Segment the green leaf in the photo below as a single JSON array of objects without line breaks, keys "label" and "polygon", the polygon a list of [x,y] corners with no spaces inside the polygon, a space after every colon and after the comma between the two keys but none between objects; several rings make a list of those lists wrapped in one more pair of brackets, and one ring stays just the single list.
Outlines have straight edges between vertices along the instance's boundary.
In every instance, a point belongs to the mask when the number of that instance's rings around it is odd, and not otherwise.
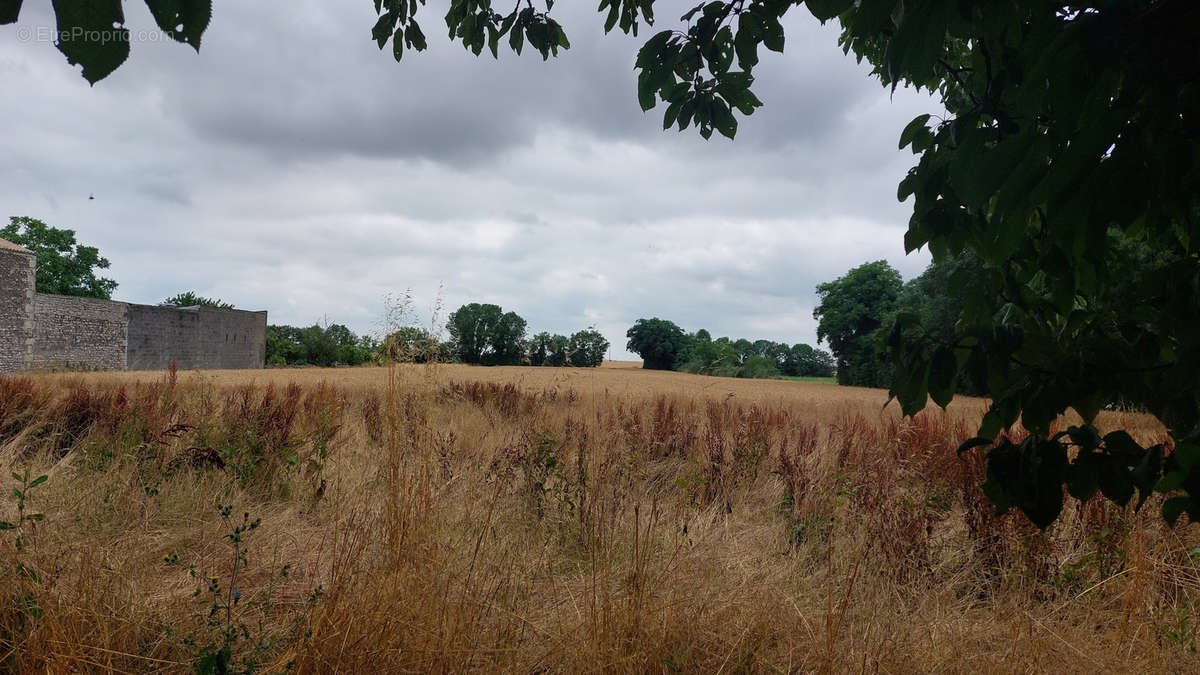
[{"label": "green leaf", "polygon": [[424,51],[427,47],[427,40],[420,27],[415,20],[410,18],[404,33],[405,38],[409,46],[413,49],[419,51]]},{"label": "green leaf", "polygon": [[58,40],[57,47],[66,57],[69,63],[82,65],[82,76],[92,85],[110,74],[129,57],[129,34],[124,25],[124,18],[121,0],[53,0],[53,5],[57,20]]},{"label": "green leaf", "polygon": [[668,106],[664,114],[664,118],[663,129],[665,130],[670,128],[678,119],[679,113],[682,106],[682,101],[675,101]]},{"label": "green leaf", "polygon": [[728,138],[733,139],[736,133],[738,124],[726,102],[719,98],[716,98],[713,107],[713,125],[720,133]]},{"label": "green leaf", "polygon": [[922,114],[913,119],[904,129],[900,137],[899,145],[899,149],[903,149],[911,143],[912,143],[916,135],[922,130],[928,131],[926,125],[931,116],[930,114]]},{"label": "green leaf", "polygon": [[960,455],[976,447],[987,446],[992,444],[994,438],[986,438],[977,436],[968,439],[960,444],[956,450],[956,454]]},{"label": "green leaf", "polygon": [[850,0],[805,0],[805,4],[813,15],[823,24],[828,20],[837,16],[848,9],[855,4]]},{"label": "green leaf", "polygon": [[762,39],[762,22],[757,16],[750,12],[744,12],[739,15],[738,24],[738,31],[734,41],[734,45],[739,65],[744,70],[751,70],[758,62],[757,48]]},{"label": "green leaf", "polygon": [[404,46],[403,31],[403,27],[401,26],[396,29],[392,41],[394,59],[398,62],[401,61]]},{"label": "green leaf", "polygon": [[17,21],[19,13],[21,8],[22,0],[0,0],[0,25],[13,23]]},{"label": "green leaf", "polygon": [[0,531],[16,529],[16,525],[10,522],[6,521],[0,521]]},{"label": "green leaf", "polygon": [[516,54],[520,55],[524,44],[524,36],[522,32],[523,24],[518,23],[513,29],[509,35],[509,43],[510,47]]},{"label": "green leaf", "polygon": [[1133,495],[1135,485],[1127,469],[1118,462],[1110,460],[1099,466],[1098,481],[1101,492],[1111,501],[1121,506],[1125,506]]},{"label": "green leaf", "polygon": [[372,30],[372,36],[375,41],[381,50],[393,33],[397,18],[393,12],[388,12],[380,16]]},{"label": "green leaf", "polygon": [[194,49],[199,50],[202,35],[209,25],[212,17],[212,0],[146,0],[146,4],[160,29],[173,39],[191,45]]},{"label": "green leaf", "polygon": [[1182,513],[1192,510],[1192,499],[1189,497],[1180,496],[1168,499],[1163,503],[1162,510],[1162,516],[1169,526],[1173,527]]},{"label": "green leaf", "polygon": [[1146,450],[1131,474],[1132,479],[1138,490],[1139,497],[1135,508],[1139,510],[1144,503],[1149,497],[1162,476],[1163,462],[1163,446],[1157,445]]},{"label": "green leaf", "polygon": [[763,21],[763,28],[762,33],[763,39],[763,43],[768,49],[778,52],[783,52],[785,41],[783,27],[777,17],[766,17]]},{"label": "green leaf", "polygon": [[644,71],[639,74],[637,92],[639,104],[644,112],[648,111],[656,106],[656,91],[651,71]]},{"label": "green leaf", "polygon": [[935,351],[930,364],[929,379],[929,394],[936,404],[944,409],[948,406],[953,397],[958,374],[958,364],[953,346],[941,345]]},{"label": "green leaf", "polygon": [[48,476],[44,474],[34,479],[31,483],[30,481],[29,487],[35,487],[44,483],[48,480]]}]

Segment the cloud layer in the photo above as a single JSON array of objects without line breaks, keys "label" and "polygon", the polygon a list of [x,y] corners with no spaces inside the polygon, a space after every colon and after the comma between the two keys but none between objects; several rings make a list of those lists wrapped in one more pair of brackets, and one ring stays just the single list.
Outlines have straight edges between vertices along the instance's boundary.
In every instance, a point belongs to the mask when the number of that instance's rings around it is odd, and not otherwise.
[{"label": "cloud layer", "polygon": [[[199,54],[174,42],[134,42],[130,61],[92,89],[48,42],[18,40],[17,27],[53,26],[49,3],[26,2],[19,25],[0,27],[0,72],[11,95],[0,99],[0,202],[8,215],[29,215],[72,230],[111,259],[120,299],[153,303],[184,289],[222,298],[240,307],[269,310],[272,323],[343,322],[359,332],[378,329],[385,295],[412,288],[421,315],[440,292],[447,309],[469,301],[494,302],[525,316],[532,329],[568,333],[594,323],[614,345],[612,357],[626,357],[624,331],[638,317],[659,316],[715,334],[815,344],[814,287],[863,262],[886,258],[908,278],[921,271],[928,258],[902,253],[908,207],[895,201],[895,188],[914,158],[895,149],[900,130],[917,114],[938,109],[933,99],[910,91],[890,93],[836,46],[837,31],[795,11],[788,24],[786,54],[766,53],[755,75],[764,108],[742,121],[736,142],[661,129],[661,109],[643,114],[637,106],[632,65],[639,40],[602,32],[602,18],[576,3],[561,3],[554,11],[572,39],[572,49],[545,63],[534,53],[477,58],[445,40],[436,2],[422,11],[431,49],[396,63],[368,38],[375,19],[372,2],[267,1],[219,4]],[[154,28],[146,9],[132,2],[125,8],[130,28]],[[658,9],[661,24],[683,12]]]}]

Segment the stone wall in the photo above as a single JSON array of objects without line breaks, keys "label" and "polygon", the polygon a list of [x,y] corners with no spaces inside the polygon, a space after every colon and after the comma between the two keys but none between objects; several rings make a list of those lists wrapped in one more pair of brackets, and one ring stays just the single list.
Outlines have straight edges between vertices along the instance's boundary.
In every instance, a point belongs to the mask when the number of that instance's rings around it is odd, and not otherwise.
[{"label": "stone wall", "polygon": [[126,346],[128,319],[128,304],[109,300],[35,293],[33,304],[33,348],[25,368],[34,369],[67,368],[120,370],[126,367]]},{"label": "stone wall", "polygon": [[106,300],[35,293],[35,255],[0,238],[0,373],[34,369],[69,368],[125,370],[165,370],[173,361],[180,369],[233,369],[264,367],[267,313],[199,307],[181,308],[131,304]]},{"label": "stone wall", "polygon": [[126,368],[130,370],[155,370],[167,368],[173,360],[180,369],[196,369],[201,360],[197,338],[200,315],[195,308],[183,309],[145,305],[130,305],[129,310],[129,323]]},{"label": "stone wall", "polygon": [[12,372],[23,368],[31,348],[32,310],[34,286],[35,257],[31,252],[0,239],[0,372]]}]

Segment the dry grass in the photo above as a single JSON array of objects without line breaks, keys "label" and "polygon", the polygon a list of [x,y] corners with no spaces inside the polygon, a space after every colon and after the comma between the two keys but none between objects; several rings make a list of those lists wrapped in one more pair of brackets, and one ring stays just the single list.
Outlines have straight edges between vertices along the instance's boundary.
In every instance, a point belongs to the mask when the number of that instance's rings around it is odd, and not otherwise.
[{"label": "dry grass", "polygon": [[[1195,672],[1200,570],[1194,527],[1161,525],[1155,498],[1138,514],[1100,502],[1070,503],[1059,523],[1043,535],[1017,514],[997,518],[980,494],[981,462],[953,454],[983,411],[972,399],[904,421],[880,391],[810,383],[738,380],[642,371],[625,363],[597,369],[474,368],[459,366],[189,373],[104,373],[0,379],[0,468],[48,473],[50,480],[30,491],[29,508],[46,516],[26,529],[17,551],[14,531],[0,533],[0,669],[55,672],[188,670],[230,623],[246,626],[232,641],[233,660],[268,672],[549,671],[684,672],[997,672]],[[1126,414],[1100,423],[1130,427],[1145,441],[1163,435],[1153,420]],[[226,537],[245,511],[263,524],[245,535],[244,565]],[[215,576],[225,598],[236,570],[240,602],[213,615],[209,579]],[[15,519],[16,501],[0,506],[0,520]]]}]

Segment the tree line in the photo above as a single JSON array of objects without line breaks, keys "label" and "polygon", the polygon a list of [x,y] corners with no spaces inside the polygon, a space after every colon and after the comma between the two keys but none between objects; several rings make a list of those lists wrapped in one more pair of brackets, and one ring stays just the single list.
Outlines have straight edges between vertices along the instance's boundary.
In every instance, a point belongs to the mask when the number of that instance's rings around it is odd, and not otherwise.
[{"label": "tree line", "polygon": [[648,369],[671,370],[716,376],[754,378],[773,378],[785,376],[829,377],[835,374],[834,358],[827,352],[802,343],[791,346],[762,339],[753,341],[726,337],[712,338],[710,332],[704,329],[689,333],[671,321],[655,317],[638,319],[626,333],[628,349],[642,357],[643,367]]},{"label": "tree line", "polygon": [[401,326],[388,334],[378,345],[378,359],[382,361],[423,363],[440,362],[479,365],[510,365],[596,367],[604,361],[609,345],[608,340],[592,326],[566,336],[542,331],[528,337],[528,322],[522,317],[495,304],[469,303],[461,306],[449,315],[445,327],[448,339],[441,339],[437,331],[417,326]]},{"label": "tree line", "polygon": [[[541,331],[527,338],[527,321],[513,311],[505,312],[500,306],[493,304],[470,303],[463,305],[449,315],[446,327],[450,339],[437,346],[437,353],[442,359],[477,365],[514,365],[596,367],[604,361],[609,345],[608,340],[592,326],[567,336]],[[414,352],[420,354],[422,342],[431,347],[434,343],[432,335],[421,335],[419,328],[417,333],[410,333],[399,344],[415,344]],[[429,361],[429,349],[421,359]]]}]

